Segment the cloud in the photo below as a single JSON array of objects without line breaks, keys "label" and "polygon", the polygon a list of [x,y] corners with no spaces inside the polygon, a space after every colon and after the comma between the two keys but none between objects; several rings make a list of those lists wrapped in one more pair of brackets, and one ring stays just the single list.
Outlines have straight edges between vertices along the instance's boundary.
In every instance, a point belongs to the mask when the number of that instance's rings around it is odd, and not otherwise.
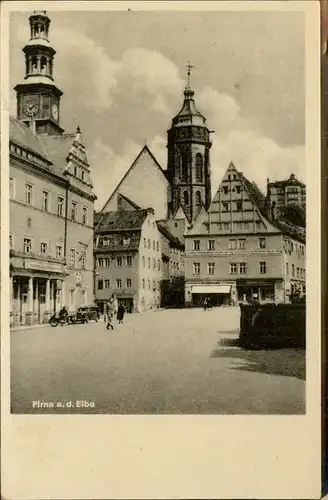
[{"label": "cloud", "polygon": [[211,161],[212,183],[212,197],[215,194],[223,175],[232,160],[237,169],[242,172],[248,179],[257,183],[263,191],[266,187],[266,178],[282,179],[293,173],[304,181],[305,175],[305,154],[303,146],[287,147],[280,146],[272,139],[264,136],[254,128],[250,120],[245,119],[241,114],[242,110],[231,96],[223,94],[212,88],[206,87],[201,91],[197,104],[198,108],[206,116],[208,125],[210,129],[214,126],[215,132],[212,136]]},{"label": "cloud", "polygon": [[88,148],[88,159],[91,166],[91,175],[94,185],[94,191],[97,196],[95,207],[97,210],[101,209],[106,201],[115,189],[131,165],[141,148],[140,145],[128,139],[125,143],[120,154],[115,153],[113,149],[108,145],[103,143],[98,137],[92,146]]}]

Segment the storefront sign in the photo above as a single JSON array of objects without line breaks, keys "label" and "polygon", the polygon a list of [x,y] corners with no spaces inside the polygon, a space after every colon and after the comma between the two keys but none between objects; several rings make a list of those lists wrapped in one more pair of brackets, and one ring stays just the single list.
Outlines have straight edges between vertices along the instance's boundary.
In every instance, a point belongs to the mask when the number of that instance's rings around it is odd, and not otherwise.
[{"label": "storefront sign", "polygon": [[60,264],[53,262],[29,259],[24,261],[24,268],[26,269],[35,270],[48,271],[62,273],[63,271],[63,266]]}]

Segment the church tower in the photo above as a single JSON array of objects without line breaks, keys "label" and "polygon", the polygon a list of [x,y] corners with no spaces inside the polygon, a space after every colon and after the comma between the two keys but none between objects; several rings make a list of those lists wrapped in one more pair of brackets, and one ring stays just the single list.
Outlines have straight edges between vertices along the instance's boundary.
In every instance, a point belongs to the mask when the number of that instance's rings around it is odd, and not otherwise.
[{"label": "church tower", "polygon": [[17,94],[17,117],[26,124],[34,127],[36,132],[51,135],[61,135],[64,131],[60,126],[59,122],[60,112],[60,99],[63,93],[54,83],[53,72],[53,66],[54,56],[56,52],[51,45],[48,38],[49,32],[50,20],[45,11],[35,11],[29,18],[30,26],[30,40],[23,49],[25,56],[25,83],[16,85],[15,90]]},{"label": "church tower", "polygon": [[194,92],[190,86],[190,71],[192,67],[189,63],[187,69],[188,80],[184,92],[184,101],[180,112],[173,118],[171,127],[168,131],[168,162],[167,175],[169,184],[168,193],[168,210],[169,216],[174,217],[181,206],[191,224],[195,219],[203,205],[207,211],[211,201],[210,154],[211,143],[210,138],[210,132],[206,125],[206,119],[196,108],[194,100]]}]

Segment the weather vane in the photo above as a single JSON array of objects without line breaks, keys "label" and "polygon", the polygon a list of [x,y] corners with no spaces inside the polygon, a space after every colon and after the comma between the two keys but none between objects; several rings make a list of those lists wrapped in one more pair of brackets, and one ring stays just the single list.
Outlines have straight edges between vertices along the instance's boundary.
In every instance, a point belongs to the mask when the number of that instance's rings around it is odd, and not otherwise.
[{"label": "weather vane", "polygon": [[187,86],[189,87],[190,85],[190,81],[191,71],[194,67],[195,66],[191,64],[189,60],[187,66],[186,64],[187,74]]}]

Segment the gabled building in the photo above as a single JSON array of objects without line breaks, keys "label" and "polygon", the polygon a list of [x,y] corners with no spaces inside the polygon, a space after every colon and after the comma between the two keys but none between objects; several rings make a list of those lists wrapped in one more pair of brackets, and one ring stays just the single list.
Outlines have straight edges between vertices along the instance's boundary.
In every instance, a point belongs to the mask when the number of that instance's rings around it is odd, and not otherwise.
[{"label": "gabled building", "polygon": [[156,223],[153,208],[136,210],[123,210],[96,214],[95,221],[95,244],[94,248],[95,264],[95,288],[96,302],[104,312],[105,303],[113,293],[117,296],[118,304],[123,304],[127,312],[140,312],[160,307],[162,272],[163,274],[161,236]]},{"label": "gabled building", "polygon": [[202,210],[194,223],[187,232],[185,238],[185,297],[186,305],[197,305],[203,303],[205,297],[210,296],[213,304],[226,304],[253,299],[279,302],[288,301],[293,290],[300,287],[305,293],[305,232],[288,224],[271,220],[268,215],[265,197],[256,185],[247,180],[231,163],[224,176],[208,211]]},{"label": "gabled building", "polygon": [[94,195],[86,149],[79,129],[73,134],[65,134],[60,124],[60,98],[62,93],[55,85],[53,75],[53,61],[55,52],[48,39],[50,20],[44,11],[30,15],[31,39],[24,48],[26,64],[25,82],[16,86],[17,100],[17,117],[10,117],[9,157],[10,171],[9,189],[10,193],[10,290],[11,304],[10,319],[11,325],[28,324],[47,322],[50,316],[64,305],[72,311],[93,301],[93,229]]}]

